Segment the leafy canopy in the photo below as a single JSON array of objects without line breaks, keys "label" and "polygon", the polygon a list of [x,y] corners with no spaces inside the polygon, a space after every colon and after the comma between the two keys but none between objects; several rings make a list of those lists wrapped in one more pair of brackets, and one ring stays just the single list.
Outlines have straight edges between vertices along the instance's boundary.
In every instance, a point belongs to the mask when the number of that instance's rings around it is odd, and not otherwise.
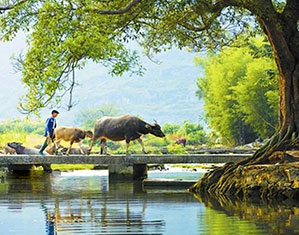
[{"label": "leafy canopy", "polygon": [[[47,105],[53,105],[58,104],[64,94],[70,93],[69,109],[72,107],[72,99],[73,89],[77,82],[74,71],[83,67],[86,62],[90,60],[101,63],[109,67],[112,75],[121,75],[127,71],[142,75],[143,69],[140,65],[137,52],[128,50],[126,45],[131,40],[136,40],[144,48],[144,52],[149,56],[175,46],[179,48],[186,47],[196,51],[207,48],[212,49],[218,49],[222,46],[230,44],[242,32],[255,30],[257,25],[252,15],[258,19],[265,18],[273,18],[285,8],[285,3],[278,0],[271,1],[267,0],[221,0],[217,1],[205,0],[152,0],[148,1],[136,0],[112,0],[108,1],[74,0],[0,0],[0,40],[5,41],[12,40],[20,30],[25,31],[28,36],[28,50],[24,58],[17,60],[22,73],[22,80],[28,90],[20,104],[20,109],[27,113],[38,112]],[[292,3],[297,0],[288,0]]]},{"label": "leafy canopy", "polygon": [[207,119],[211,128],[222,137],[228,143],[234,145],[253,141],[258,136],[263,139],[269,137],[275,132],[278,121],[278,74],[270,47],[263,37],[259,37],[250,39],[248,44],[244,44],[243,38],[235,42],[234,47],[223,49],[219,54],[212,54],[205,58],[196,57],[196,62],[205,68],[205,76],[198,79],[198,96],[203,98],[205,102],[205,108]]}]

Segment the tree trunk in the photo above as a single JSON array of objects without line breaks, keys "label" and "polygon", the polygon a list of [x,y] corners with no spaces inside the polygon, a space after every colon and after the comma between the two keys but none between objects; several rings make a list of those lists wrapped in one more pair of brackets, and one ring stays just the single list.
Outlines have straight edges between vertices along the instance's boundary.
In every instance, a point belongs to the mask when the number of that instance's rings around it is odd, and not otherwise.
[{"label": "tree trunk", "polygon": [[281,16],[275,21],[267,19],[259,21],[272,47],[279,74],[279,128],[277,132],[266,145],[255,154],[253,159],[250,162],[264,163],[267,159],[274,151],[290,149],[297,146],[299,126],[299,33],[297,30],[297,26],[296,22],[288,21],[285,17]]},{"label": "tree trunk", "polygon": [[221,196],[223,194],[234,195],[240,192],[237,187],[238,181],[237,173],[244,167],[260,164],[273,164],[288,161],[288,158],[281,159],[272,157],[278,155],[274,152],[296,149],[298,149],[299,143],[299,67],[299,33],[297,29],[297,21],[291,22],[279,15],[279,17],[274,19],[260,19],[259,21],[273,49],[275,59],[279,73],[279,93],[280,97],[279,104],[279,127],[276,133],[268,142],[265,146],[255,152],[253,156],[236,163],[229,163],[206,174],[197,184],[190,188],[190,191],[199,193],[210,193]]}]

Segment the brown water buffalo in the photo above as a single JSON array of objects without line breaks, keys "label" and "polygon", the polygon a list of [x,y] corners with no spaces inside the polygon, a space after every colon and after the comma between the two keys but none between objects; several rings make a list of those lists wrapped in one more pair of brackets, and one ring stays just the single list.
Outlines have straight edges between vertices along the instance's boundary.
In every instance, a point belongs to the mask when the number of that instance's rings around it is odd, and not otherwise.
[{"label": "brown water buffalo", "polygon": [[136,116],[128,115],[117,117],[104,117],[100,119],[95,123],[94,130],[94,135],[91,142],[89,152],[90,152],[94,144],[97,139],[101,139],[101,155],[104,151],[107,155],[107,151],[105,147],[106,140],[119,141],[125,140],[127,145],[126,148],[127,155],[129,146],[131,140],[137,140],[141,144],[143,153],[146,153],[143,142],[141,138],[141,135],[152,134],[158,137],[165,137],[165,134],[163,133],[159,124],[155,122],[156,123],[152,125],[143,121]]},{"label": "brown water buffalo", "polygon": [[56,128],[55,127],[54,133],[55,143],[56,149],[59,145],[61,141],[62,140],[63,140],[67,142],[70,142],[70,144],[69,148],[66,153],[68,155],[72,147],[73,143],[78,143],[82,154],[84,154],[84,152],[82,148],[81,147],[81,143],[86,137],[91,138],[93,137],[93,135],[92,131],[88,130],[84,130],[74,127],[62,127],[64,126]]},{"label": "brown water buffalo", "polygon": [[[48,153],[50,155],[52,155],[56,153],[57,150],[57,153],[59,149],[60,150],[60,152],[63,147],[62,145],[57,146],[57,149],[56,146],[53,144],[51,144],[47,146],[45,150],[47,154]],[[35,144],[34,148],[41,150],[40,149],[42,145],[40,144],[36,145]]]}]

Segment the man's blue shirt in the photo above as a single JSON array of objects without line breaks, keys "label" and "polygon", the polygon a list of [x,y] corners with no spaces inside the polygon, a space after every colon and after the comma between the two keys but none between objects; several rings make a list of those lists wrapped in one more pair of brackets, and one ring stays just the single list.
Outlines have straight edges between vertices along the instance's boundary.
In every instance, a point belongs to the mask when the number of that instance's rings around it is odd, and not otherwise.
[{"label": "man's blue shirt", "polygon": [[55,118],[51,117],[46,120],[45,129],[44,136],[46,137],[48,136],[48,132],[51,138],[53,135],[54,130],[56,127],[56,122]]}]

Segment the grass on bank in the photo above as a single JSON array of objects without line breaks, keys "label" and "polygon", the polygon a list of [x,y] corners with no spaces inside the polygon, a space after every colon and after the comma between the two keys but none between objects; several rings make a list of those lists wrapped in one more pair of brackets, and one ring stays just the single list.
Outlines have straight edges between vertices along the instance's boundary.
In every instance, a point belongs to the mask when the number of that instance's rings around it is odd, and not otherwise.
[{"label": "grass on bank", "polygon": [[65,171],[82,170],[93,170],[94,168],[94,164],[52,164],[51,166],[52,170],[57,171]]},{"label": "grass on bank", "polygon": [[171,164],[171,168],[175,168],[190,169],[211,169],[211,165],[218,165],[216,164],[195,164],[197,165],[193,164]]}]

